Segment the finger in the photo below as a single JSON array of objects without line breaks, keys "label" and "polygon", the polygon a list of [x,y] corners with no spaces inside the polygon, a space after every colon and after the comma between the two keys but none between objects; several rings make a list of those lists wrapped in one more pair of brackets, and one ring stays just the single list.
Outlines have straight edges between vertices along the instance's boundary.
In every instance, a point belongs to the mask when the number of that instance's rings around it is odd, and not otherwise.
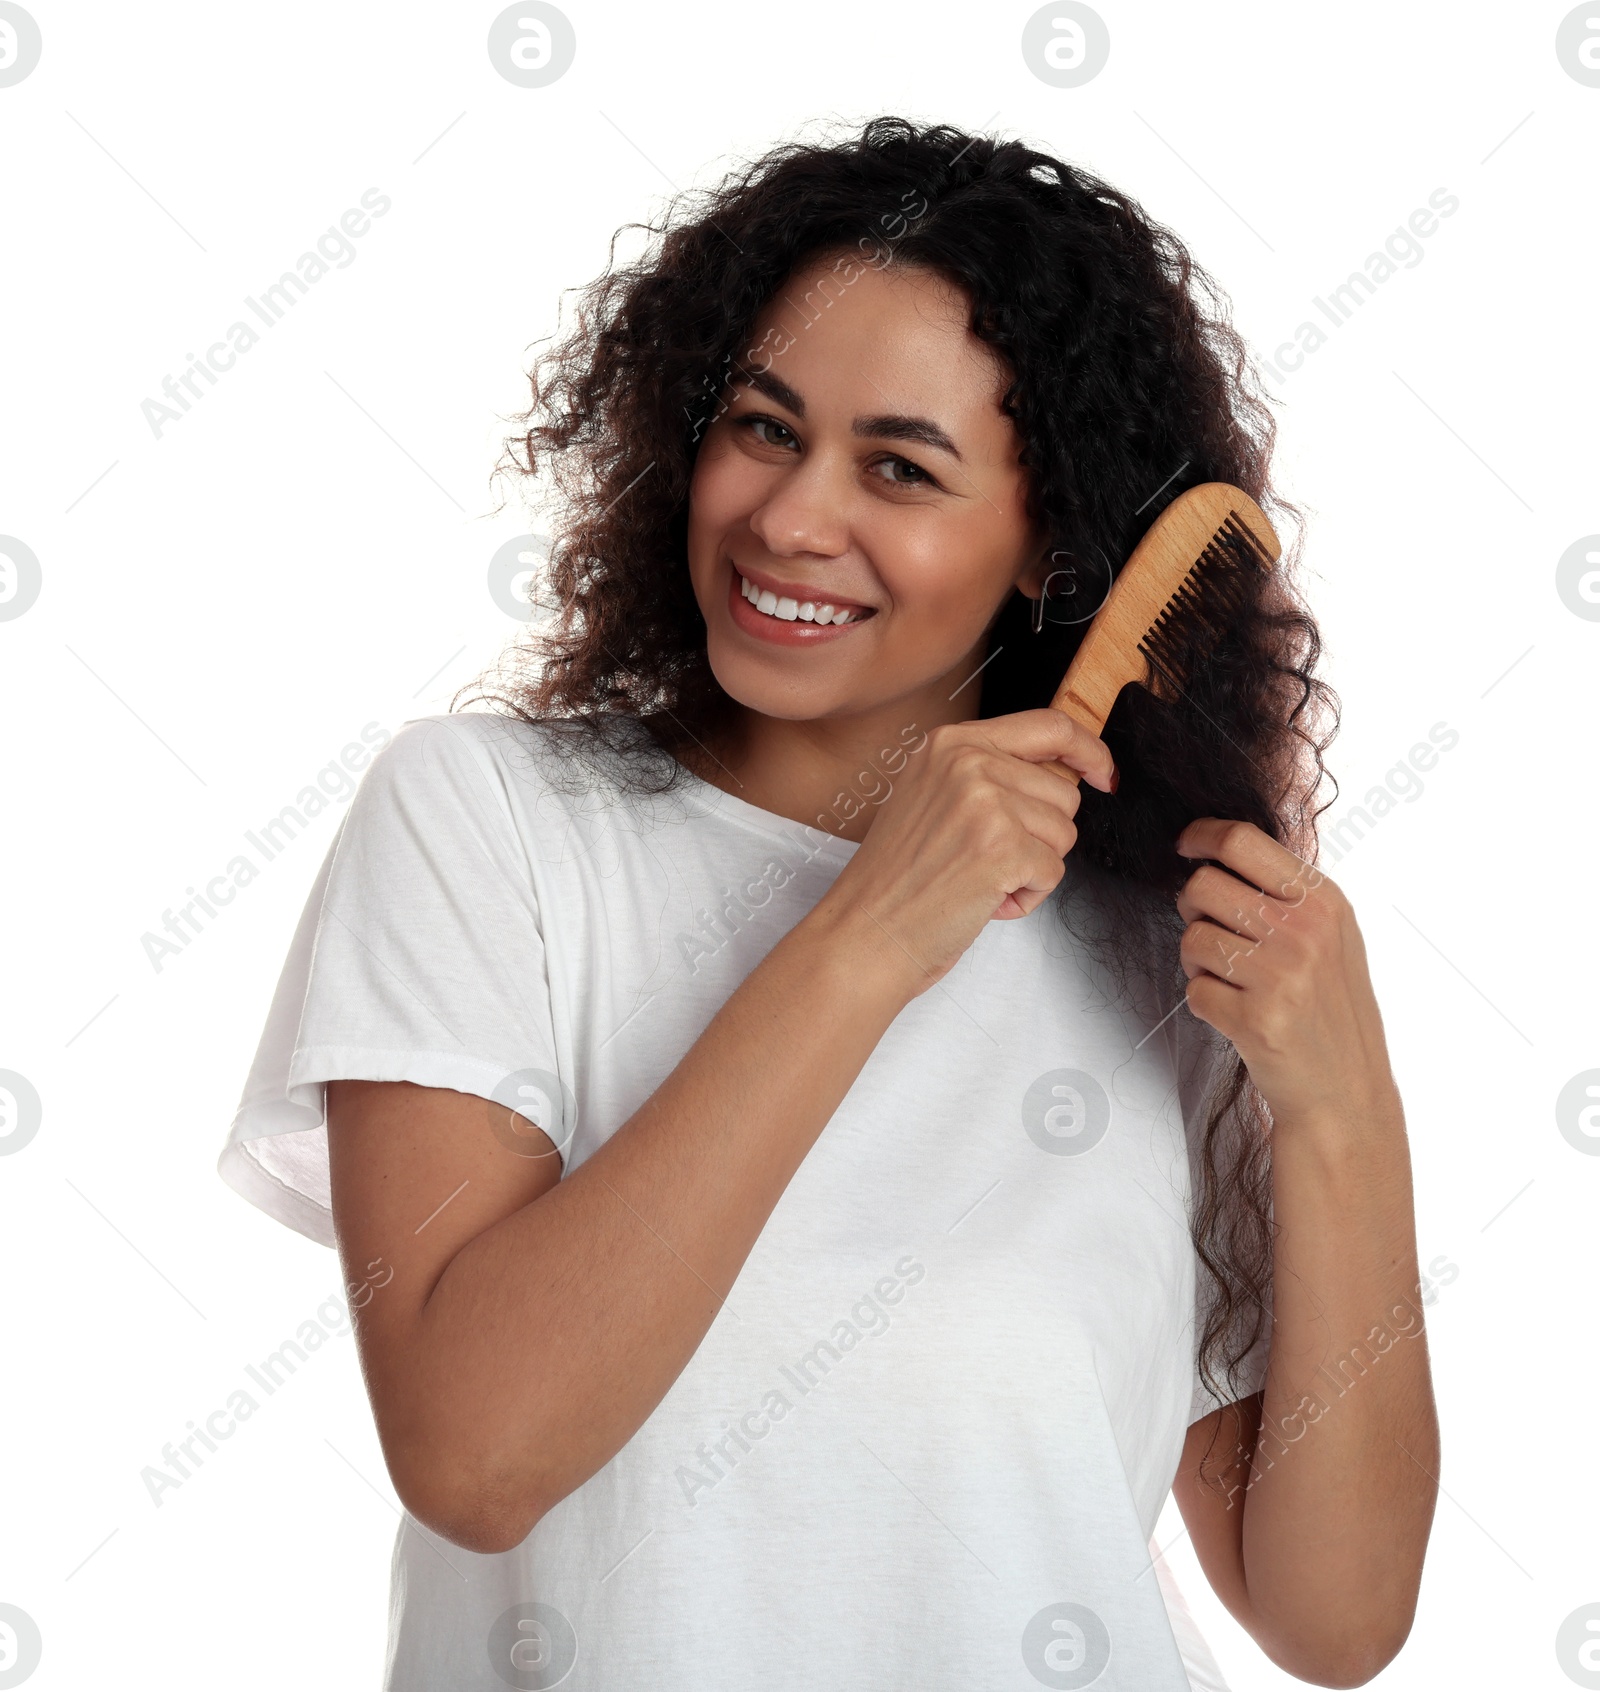
[{"label": "finger", "polygon": [[1204,917],[1235,933],[1259,942],[1273,933],[1286,916],[1285,907],[1250,883],[1208,862],[1195,870],[1176,897],[1176,909],[1187,923]]},{"label": "finger", "polygon": [[1009,794],[1013,793],[1060,812],[1065,817],[1074,818],[1081,807],[1081,796],[1077,783],[1062,781],[1062,765],[996,756],[993,766],[993,780],[996,786]]},{"label": "finger", "polygon": [[1064,872],[1064,852],[1057,854],[1053,848],[1040,842],[1037,853],[1022,882],[1008,894],[997,913],[1012,916],[1027,915],[1045,901],[1059,884]]},{"label": "finger", "polygon": [[1174,846],[1181,856],[1213,859],[1249,882],[1291,905],[1298,904],[1327,878],[1252,823],[1204,816],[1189,823],[1180,833]]},{"label": "finger", "polygon": [[1062,791],[1075,795],[1075,789],[1069,789],[1048,775],[1040,774],[1036,779],[1050,784],[1055,791],[1040,797],[1020,793],[1010,796],[1006,802],[1013,817],[1038,842],[1052,853],[1058,868],[1077,841],[1078,829],[1072,812],[1062,808],[1058,795]]},{"label": "finger", "polygon": [[1103,791],[1114,791],[1116,776],[1115,763],[1108,745],[1095,733],[1064,712],[1048,706],[972,722],[966,726],[993,747],[1019,758],[1047,765],[1058,760],[1075,779],[1081,775]]},{"label": "finger", "polygon": [[1207,973],[1202,973],[1190,979],[1185,988],[1185,999],[1192,1013],[1199,1019],[1211,1025],[1237,1046],[1246,1031],[1241,989]]},{"label": "finger", "polygon": [[1180,942],[1179,956],[1187,978],[1192,979],[1203,973],[1242,988],[1247,988],[1258,983],[1255,961],[1258,943],[1208,921],[1200,920],[1187,926]]}]

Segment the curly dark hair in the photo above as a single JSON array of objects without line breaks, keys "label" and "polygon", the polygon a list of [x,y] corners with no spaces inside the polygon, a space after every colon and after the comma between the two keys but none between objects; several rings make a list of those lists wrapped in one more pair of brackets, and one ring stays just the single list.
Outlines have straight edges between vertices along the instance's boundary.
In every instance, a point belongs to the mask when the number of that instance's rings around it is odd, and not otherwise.
[{"label": "curly dark hair", "polygon": [[[1296,533],[1277,569],[1259,577],[1221,639],[1170,705],[1136,685],[1124,689],[1103,732],[1123,778],[1116,798],[1083,786],[1077,844],[1053,903],[1075,934],[1112,967],[1126,996],[1191,1019],[1217,1052],[1190,1219],[1195,1248],[1211,1282],[1199,1367],[1213,1390],[1224,1351],[1231,1392],[1237,1364],[1271,1324],[1271,1116],[1239,1056],[1187,1009],[1173,896],[1195,867],[1172,846],[1185,823],[1202,814],[1249,821],[1312,863],[1324,750],[1338,727],[1338,696],[1313,674],[1322,642],[1293,582],[1304,535],[1298,512],[1268,487],[1276,425],[1222,292],[1173,234],[1106,182],[1022,143],[884,116],[837,142],[781,144],[716,187],[679,196],[660,225],[635,223],[661,242],[642,262],[606,273],[583,290],[578,323],[531,371],[532,401],[497,470],[535,479],[548,464],[557,519],[545,577],[557,614],[470,691],[531,722],[574,718],[602,740],[609,720],[643,725],[642,744],[673,755],[637,775],[660,792],[685,772],[677,756],[718,733],[737,709],[713,677],[687,564],[688,491],[700,434],[756,349],[745,345],[758,312],[800,265],[832,255],[925,268],[958,285],[970,302],[970,329],[1004,359],[1010,380],[1002,404],[1021,440],[1030,512],[1103,590],[1160,511],[1181,491],[1204,482],[1230,482],[1252,496],[1278,528],[1291,515]],[[992,625],[980,717],[1048,705],[1090,619],[1061,616],[1058,595],[1039,635],[1028,630],[1033,602],[1014,592]]]}]

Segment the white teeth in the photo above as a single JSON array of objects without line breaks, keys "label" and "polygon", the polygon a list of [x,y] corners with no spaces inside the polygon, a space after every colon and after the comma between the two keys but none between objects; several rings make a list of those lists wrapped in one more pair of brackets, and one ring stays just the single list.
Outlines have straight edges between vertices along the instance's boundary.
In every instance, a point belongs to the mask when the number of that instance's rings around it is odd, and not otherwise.
[{"label": "white teeth", "polygon": [[742,596],[751,601],[759,611],[782,620],[805,620],[819,625],[847,623],[859,619],[859,614],[847,608],[835,608],[830,603],[800,602],[791,597],[780,597],[770,590],[759,589],[741,574],[740,589]]}]

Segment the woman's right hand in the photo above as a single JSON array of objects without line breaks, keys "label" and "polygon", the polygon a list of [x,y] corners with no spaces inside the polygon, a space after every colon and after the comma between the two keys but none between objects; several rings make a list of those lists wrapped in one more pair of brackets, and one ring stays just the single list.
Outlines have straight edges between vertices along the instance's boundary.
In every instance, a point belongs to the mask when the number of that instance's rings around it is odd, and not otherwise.
[{"label": "woman's right hand", "polygon": [[839,926],[893,965],[905,968],[912,998],[945,976],[989,921],[1025,916],[1047,897],[1064,874],[1064,861],[1077,839],[1078,784],[1050,766],[1063,763],[1108,793],[1115,785],[1114,761],[1106,743],[1060,710],[1043,708],[935,727],[901,769],[859,848],[805,922]]}]

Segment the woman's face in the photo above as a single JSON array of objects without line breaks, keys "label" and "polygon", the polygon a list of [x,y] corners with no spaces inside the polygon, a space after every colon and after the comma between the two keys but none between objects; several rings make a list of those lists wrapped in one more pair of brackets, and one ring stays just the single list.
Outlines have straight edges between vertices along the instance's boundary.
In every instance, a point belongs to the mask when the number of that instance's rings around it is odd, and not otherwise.
[{"label": "woman's face", "polygon": [[[1042,581],[1044,537],[1027,523],[1019,437],[998,406],[1009,378],[999,357],[967,328],[968,301],[952,284],[924,270],[841,265],[820,257],[797,270],[758,317],[739,362],[748,374],[723,391],[724,410],[703,433],[690,490],[688,557],[694,590],[707,626],[708,659],[722,689],[748,709],[775,718],[808,719],[863,713],[940,686],[947,698],[983,663],[986,629],[1015,585]],[[971,682],[961,715],[976,717],[980,682]],[[849,612],[850,622],[816,620],[825,607]]]}]

